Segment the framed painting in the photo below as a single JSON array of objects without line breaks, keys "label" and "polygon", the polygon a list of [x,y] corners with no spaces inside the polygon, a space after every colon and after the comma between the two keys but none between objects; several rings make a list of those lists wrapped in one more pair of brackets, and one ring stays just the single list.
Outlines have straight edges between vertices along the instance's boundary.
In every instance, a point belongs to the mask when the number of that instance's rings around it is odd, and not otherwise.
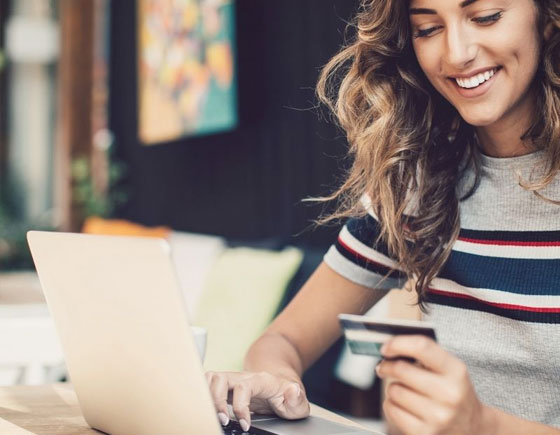
[{"label": "framed painting", "polygon": [[237,124],[237,95],[235,59],[235,0],[138,0],[138,14],[138,136],[143,144],[150,145],[174,140],[187,136],[217,133],[233,129]]}]

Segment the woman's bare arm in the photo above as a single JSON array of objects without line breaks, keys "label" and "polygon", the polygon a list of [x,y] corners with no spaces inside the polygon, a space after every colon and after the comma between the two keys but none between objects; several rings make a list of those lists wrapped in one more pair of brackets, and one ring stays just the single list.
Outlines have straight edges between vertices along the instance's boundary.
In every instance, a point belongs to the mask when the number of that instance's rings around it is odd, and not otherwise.
[{"label": "woman's bare arm", "polygon": [[291,302],[280,314],[263,334],[251,347],[245,359],[245,372],[208,372],[207,377],[218,414],[223,424],[228,424],[227,410],[228,396],[237,417],[244,430],[248,429],[251,419],[250,411],[261,413],[273,412],[282,417],[292,419],[306,417],[309,413],[309,406],[301,379],[303,372],[340,337],[341,333],[337,315],[341,313],[364,313],[388,292],[380,290],[373,290],[354,283],[341,276],[322,263],[313,274]]},{"label": "woman's bare arm", "polygon": [[252,346],[247,355],[245,365],[246,369],[252,371],[263,371],[300,377],[307,368],[340,337],[341,332],[337,316],[340,313],[352,313],[363,314],[388,292],[381,290],[375,290],[356,284],[341,276],[324,263],[321,264],[291,302],[279,315],[260,338]]}]

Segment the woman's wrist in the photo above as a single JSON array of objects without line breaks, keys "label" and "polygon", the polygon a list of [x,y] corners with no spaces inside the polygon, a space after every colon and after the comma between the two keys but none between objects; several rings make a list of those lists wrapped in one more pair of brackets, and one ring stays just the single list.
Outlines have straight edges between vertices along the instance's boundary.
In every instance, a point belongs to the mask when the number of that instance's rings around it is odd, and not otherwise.
[{"label": "woman's wrist", "polygon": [[301,361],[297,352],[293,345],[280,334],[264,333],[251,347],[246,356],[244,364],[244,369],[252,372],[264,371],[296,382],[301,384]]},{"label": "woman's wrist", "polygon": [[482,423],[480,427],[480,434],[489,435],[524,435],[528,434],[535,435],[560,435],[560,429],[559,429],[536,422],[527,420],[507,413],[492,407],[483,405],[483,410],[481,418]]},{"label": "woman's wrist", "polygon": [[495,435],[499,434],[499,418],[495,408],[481,404],[481,408],[480,425],[478,433],[482,435]]}]

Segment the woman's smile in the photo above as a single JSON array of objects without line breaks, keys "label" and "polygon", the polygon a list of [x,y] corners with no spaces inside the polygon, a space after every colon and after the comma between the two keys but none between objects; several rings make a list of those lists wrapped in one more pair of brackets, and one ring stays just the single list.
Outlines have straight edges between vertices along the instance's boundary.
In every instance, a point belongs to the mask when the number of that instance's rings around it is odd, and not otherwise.
[{"label": "woman's smile", "polygon": [[453,89],[460,95],[465,98],[473,98],[480,97],[488,93],[488,92],[498,78],[501,67],[495,67],[491,68],[483,68],[481,72],[464,74],[452,77],[449,77],[449,81]]}]

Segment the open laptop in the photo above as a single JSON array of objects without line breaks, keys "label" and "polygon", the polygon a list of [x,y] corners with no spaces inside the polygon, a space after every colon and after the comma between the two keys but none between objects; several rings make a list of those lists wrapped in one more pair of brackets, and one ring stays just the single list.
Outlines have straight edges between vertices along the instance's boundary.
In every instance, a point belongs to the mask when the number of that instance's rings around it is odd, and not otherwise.
[{"label": "open laptop", "polygon": [[[28,241],[45,296],[62,344],[67,366],[84,418],[91,427],[115,435],[191,434],[220,435],[227,433],[242,433],[238,426],[224,429],[219,423],[194,340],[190,330],[185,302],[177,282],[168,244],[162,239],[30,231]],[[256,434],[357,435],[371,432],[313,417],[297,421],[288,421],[268,416],[260,419],[255,415],[250,432]]]}]

